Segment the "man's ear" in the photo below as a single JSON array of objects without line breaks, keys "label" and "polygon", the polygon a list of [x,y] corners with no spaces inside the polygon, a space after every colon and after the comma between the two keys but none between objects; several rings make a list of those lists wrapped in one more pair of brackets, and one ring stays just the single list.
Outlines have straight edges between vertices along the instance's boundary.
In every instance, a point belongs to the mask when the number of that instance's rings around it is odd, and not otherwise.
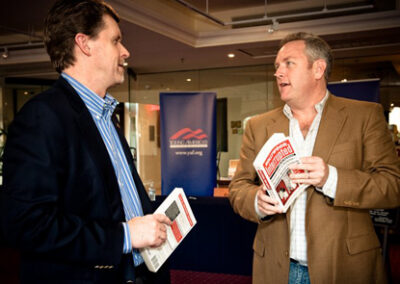
[{"label": "man's ear", "polygon": [[75,43],[79,50],[84,54],[88,56],[92,55],[91,54],[89,43],[89,37],[86,35],[82,33],[78,33],[75,37]]},{"label": "man's ear", "polygon": [[320,79],[324,77],[324,75],[327,65],[325,61],[326,60],[321,59],[317,59],[319,60],[314,61],[313,65],[314,73],[316,79]]}]

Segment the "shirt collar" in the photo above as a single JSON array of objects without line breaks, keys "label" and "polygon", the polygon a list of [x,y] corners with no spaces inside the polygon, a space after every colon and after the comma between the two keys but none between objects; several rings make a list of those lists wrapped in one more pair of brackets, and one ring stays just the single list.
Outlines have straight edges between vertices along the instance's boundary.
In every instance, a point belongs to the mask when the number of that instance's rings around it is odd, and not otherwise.
[{"label": "shirt collar", "polygon": [[[323,99],[314,106],[318,114],[321,114],[324,108],[326,102],[329,96],[329,92],[327,90],[326,93]],[[285,104],[283,110],[284,115],[290,119],[294,118],[293,117],[293,115],[291,109],[289,105]]]},{"label": "shirt collar", "polygon": [[108,93],[107,92],[104,98],[101,97],[71,76],[63,72],[61,75],[75,90],[84,102],[93,117],[98,119],[102,117],[106,118],[110,118],[115,109],[118,103],[119,102]]}]

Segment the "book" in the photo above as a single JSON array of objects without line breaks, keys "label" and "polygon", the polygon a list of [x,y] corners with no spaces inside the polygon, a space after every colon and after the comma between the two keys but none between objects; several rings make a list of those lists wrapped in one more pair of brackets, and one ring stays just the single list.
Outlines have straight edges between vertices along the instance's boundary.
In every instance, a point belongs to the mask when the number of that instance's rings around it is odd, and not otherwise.
[{"label": "book", "polygon": [[[296,163],[301,163],[295,148],[295,145],[290,137],[286,137],[283,133],[274,133],[263,146],[253,162],[253,165],[269,196],[277,200],[285,213],[295,200],[308,186],[308,185],[294,183],[290,180],[289,176],[293,171],[289,169],[289,165]],[[294,173],[300,173],[304,172],[302,169]]]},{"label": "book", "polygon": [[153,272],[157,272],[162,265],[168,258],[189,232],[194,227],[197,222],[184,192],[182,188],[175,188],[157,209],[154,213],[158,213],[166,215],[172,222],[171,226],[167,226],[167,240],[160,246],[155,248],[149,247],[140,249],[140,252],[148,269]]}]

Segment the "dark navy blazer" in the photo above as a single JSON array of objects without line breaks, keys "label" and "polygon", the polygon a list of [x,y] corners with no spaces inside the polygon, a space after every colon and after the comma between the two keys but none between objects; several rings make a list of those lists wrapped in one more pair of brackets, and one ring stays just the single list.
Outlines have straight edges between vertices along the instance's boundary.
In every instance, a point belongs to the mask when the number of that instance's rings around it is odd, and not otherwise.
[{"label": "dark navy blazer", "polygon": [[[121,272],[125,256],[123,254],[123,228],[121,223],[125,220],[117,179],[105,145],[89,112],[84,103],[75,91],[63,78],[59,78],[50,89],[38,95],[27,103],[18,114],[10,127],[4,154],[4,185],[1,194],[1,212],[3,234],[7,242],[21,250],[21,278],[27,282],[52,283],[59,281],[67,281],[61,283],[99,283],[110,275],[114,280]],[[152,213],[153,208],[135,168],[127,142],[119,130],[120,137],[141,201],[144,214]]]}]

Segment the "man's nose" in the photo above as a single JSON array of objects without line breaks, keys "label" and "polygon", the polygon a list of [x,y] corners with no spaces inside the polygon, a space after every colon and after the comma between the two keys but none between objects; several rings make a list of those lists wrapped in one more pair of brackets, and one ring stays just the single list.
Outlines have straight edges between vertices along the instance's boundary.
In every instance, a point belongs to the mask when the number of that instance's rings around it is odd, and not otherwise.
[{"label": "man's nose", "polygon": [[283,73],[280,71],[279,70],[278,68],[274,74],[275,77],[278,78],[282,78],[283,77]]},{"label": "man's nose", "polygon": [[283,76],[283,69],[282,71],[283,66],[280,64],[278,65],[276,65],[276,67],[274,75],[277,78],[282,78]]},{"label": "man's nose", "polygon": [[124,45],[121,44],[121,50],[122,48],[121,53],[121,57],[125,59],[129,58],[130,54],[128,50],[126,49]]}]

